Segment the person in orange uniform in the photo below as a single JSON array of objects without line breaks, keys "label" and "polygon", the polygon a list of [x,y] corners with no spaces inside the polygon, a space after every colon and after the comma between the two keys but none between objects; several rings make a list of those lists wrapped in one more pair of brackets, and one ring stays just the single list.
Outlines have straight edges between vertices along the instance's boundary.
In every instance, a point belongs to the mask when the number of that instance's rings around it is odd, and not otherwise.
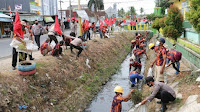
[{"label": "person in orange uniform", "polygon": [[116,94],[113,99],[112,105],[110,111],[111,112],[121,112],[122,111],[122,107],[121,103],[124,101],[125,102],[129,101],[131,99],[131,95],[134,91],[134,89],[132,89],[126,97],[122,97],[123,92],[123,88],[120,86],[116,86],[114,89],[114,91]]},{"label": "person in orange uniform", "polygon": [[[176,74],[179,74],[180,70],[179,71],[180,64],[179,60],[180,61],[182,57],[182,53],[178,51],[174,50],[170,50],[172,51],[167,52],[167,62],[168,66],[166,67],[168,67],[172,64],[174,69],[176,70]],[[169,65],[170,60],[171,62]],[[176,67],[175,65],[176,62]]]},{"label": "person in orange uniform", "polygon": [[141,63],[140,63],[136,61],[134,61],[131,57],[129,67],[129,72],[130,72],[132,67],[134,67],[134,71],[138,69],[138,72],[140,72],[142,66]]},{"label": "person in orange uniform", "polygon": [[150,43],[149,45],[149,49],[154,50],[156,53],[158,49],[158,46],[155,46],[154,43]]},{"label": "person in orange uniform", "polygon": [[48,54],[48,52],[49,52],[53,49],[49,46],[48,42],[49,44],[50,38],[47,38],[45,42],[43,42],[40,48],[42,48],[40,50],[42,55],[44,56]]},{"label": "person in orange uniform", "polygon": [[151,65],[152,68],[153,66],[156,62],[155,72],[154,76],[156,81],[164,82],[164,73],[163,75],[164,71],[166,62],[166,56],[167,58],[166,53],[166,48],[162,45],[165,43],[165,39],[164,38],[160,38],[159,40],[159,44],[155,60],[153,62]]},{"label": "person in orange uniform", "polygon": [[61,55],[62,55],[62,50],[61,46],[63,46],[64,42],[65,41],[61,41],[57,44],[56,45],[52,50],[52,55],[58,57]]}]

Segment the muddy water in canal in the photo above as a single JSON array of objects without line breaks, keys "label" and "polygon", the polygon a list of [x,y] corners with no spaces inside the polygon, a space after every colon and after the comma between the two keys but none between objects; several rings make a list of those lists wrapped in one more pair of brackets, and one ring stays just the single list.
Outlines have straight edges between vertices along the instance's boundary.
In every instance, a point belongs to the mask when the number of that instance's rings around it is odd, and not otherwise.
[{"label": "muddy water in canal", "polygon": [[[129,81],[129,77],[128,79],[129,73],[129,63],[130,55],[128,55],[121,65],[121,67],[116,74],[113,75],[110,81],[108,81],[101,91],[96,96],[88,107],[88,108],[83,111],[86,112],[109,112],[111,107],[112,101],[115,94],[114,92],[114,88],[118,85],[122,87],[124,91],[123,97],[124,96],[126,96],[129,92],[131,88]],[[122,112],[125,112],[134,104],[130,101],[126,102],[122,102]]]}]

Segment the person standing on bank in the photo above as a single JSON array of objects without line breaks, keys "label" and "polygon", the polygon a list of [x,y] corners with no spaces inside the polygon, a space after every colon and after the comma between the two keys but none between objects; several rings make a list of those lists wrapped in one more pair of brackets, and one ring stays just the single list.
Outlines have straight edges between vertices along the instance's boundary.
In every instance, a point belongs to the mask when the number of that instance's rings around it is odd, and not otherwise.
[{"label": "person standing on bank", "polygon": [[162,100],[156,103],[162,104],[161,105],[161,107],[160,112],[165,112],[167,110],[167,106],[166,106],[170,101],[173,102],[176,98],[176,94],[174,90],[172,88],[165,84],[161,82],[155,81],[154,80],[152,76],[147,77],[145,78],[146,82],[146,84],[150,87],[154,86],[152,87],[154,87],[153,91],[150,96],[145,99],[141,102],[142,105],[146,103],[147,101],[150,102],[155,98],[160,99]]},{"label": "person standing on bank", "polygon": [[[26,45],[26,44],[23,37],[23,33],[25,30],[25,26],[24,22],[20,22],[20,18],[17,10],[15,19],[14,24],[14,30],[13,28],[14,33],[13,40],[15,39],[22,43],[22,45],[23,43],[25,47]],[[15,70],[16,69],[17,61],[18,51],[17,53],[16,48],[13,47],[12,54],[12,69]],[[19,61],[22,61],[20,58]]]},{"label": "person standing on bank", "polygon": [[75,21],[75,17],[73,20],[72,18],[71,31],[70,36],[76,37],[77,33],[77,25]]},{"label": "person standing on bank", "polygon": [[35,41],[38,47],[38,51],[40,48],[40,37],[42,33],[43,28],[41,24],[38,24],[38,20],[35,20],[35,23],[32,27],[32,32],[35,38]]},{"label": "person standing on bank", "polygon": [[164,73],[163,75],[164,71],[166,62],[167,55],[166,57],[166,48],[163,46],[165,42],[165,39],[164,38],[160,38],[159,41],[159,43],[158,48],[156,54],[157,52],[156,57],[152,64],[151,63],[151,68],[153,67],[154,63],[156,63],[155,72],[154,77],[155,75],[155,80],[157,81],[164,82]]}]

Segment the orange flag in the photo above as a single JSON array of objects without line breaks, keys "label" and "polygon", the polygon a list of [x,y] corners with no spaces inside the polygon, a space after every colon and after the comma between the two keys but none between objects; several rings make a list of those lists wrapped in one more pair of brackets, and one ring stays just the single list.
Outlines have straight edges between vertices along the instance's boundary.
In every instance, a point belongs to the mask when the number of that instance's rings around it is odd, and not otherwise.
[{"label": "orange flag", "polygon": [[55,18],[55,22],[54,31],[55,31],[60,35],[62,35],[62,30],[61,32],[60,26],[56,15]]},{"label": "orange flag", "polygon": [[19,37],[23,39],[23,33],[20,21],[20,19],[18,11],[16,11],[16,15],[14,25],[14,33]]}]

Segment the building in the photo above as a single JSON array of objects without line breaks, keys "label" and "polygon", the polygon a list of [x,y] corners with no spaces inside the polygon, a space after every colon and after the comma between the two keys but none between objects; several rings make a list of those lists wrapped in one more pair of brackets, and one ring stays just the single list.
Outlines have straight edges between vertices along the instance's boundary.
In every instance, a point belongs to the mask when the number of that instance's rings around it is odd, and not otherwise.
[{"label": "building", "polygon": [[200,34],[199,34],[194,30],[192,26],[189,22],[190,21],[186,20],[186,12],[190,11],[189,10],[189,0],[171,0],[169,1],[174,3],[173,4],[177,6],[180,10],[184,18],[183,26],[185,30],[185,31],[181,37],[183,38],[183,37],[189,41],[196,44],[200,44]]},{"label": "building", "polygon": [[105,11],[108,17],[118,17],[117,4],[115,3],[114,2],[113,7],[114,8],[110,7]]},{"label": "building", "polygon": [[1,0],[0,9],[1,10],[9,10],[8,7],[9,9],[9,4],[10,6],[12,11],[18,10],[24,12],[31,12],[30,7],[30,2],[34,2],[36,0]]}]

